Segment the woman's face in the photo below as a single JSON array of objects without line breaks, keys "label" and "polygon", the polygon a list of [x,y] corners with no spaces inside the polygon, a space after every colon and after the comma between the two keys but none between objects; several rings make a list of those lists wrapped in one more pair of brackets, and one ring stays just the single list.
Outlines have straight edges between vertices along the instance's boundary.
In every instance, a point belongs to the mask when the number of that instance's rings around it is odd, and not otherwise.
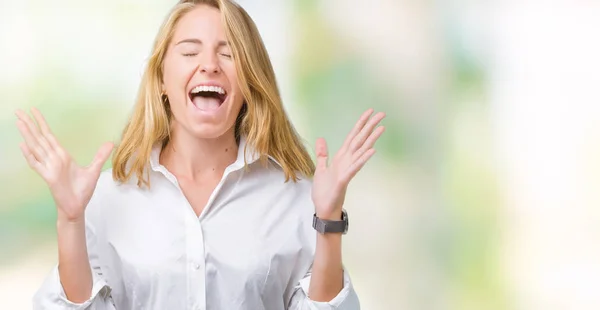
[{"label": "woman's face", "polygon": [[233,127],[244,100],[239,88],[236,70],[219,10],[206,5],[199,5],[179,20],[164,60],[163,92],[167,94],[173,116],[173,131],[185,130],[194,137],[207,139],[220,137]]}]

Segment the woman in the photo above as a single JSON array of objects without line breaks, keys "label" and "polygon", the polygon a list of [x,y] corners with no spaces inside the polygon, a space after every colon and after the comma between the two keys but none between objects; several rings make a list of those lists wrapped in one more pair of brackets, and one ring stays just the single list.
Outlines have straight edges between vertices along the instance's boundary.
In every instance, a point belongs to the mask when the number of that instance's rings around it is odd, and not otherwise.
[{"label": "woman", "polygon": [[369,110],[363,114],[329,165],[325,140],[317,140],[316,168],[284,112],[270,60],[254,23],[243,9],[230,0],[179,1],[159,31],[149,63],[142,80],[134,111],[114,155],[112,171],[99,172],[113,149],[110,143],[102,146],[89,167],[78,167],[52,134],[41,113],[33,108],[34,121],[22,111],[17,111],[17,126],[26,141],[20,145],[28,164],[43,177],[50,187],[58,212],[57,224],[59,263],[34,297],[34,309],[359,309],[359,301],[341,261],[341,236],[347,229],[347,215],[342,209],[347,183],[374,153],[373,146],[383,131],[383,127],[375,128],[385,115]]}]

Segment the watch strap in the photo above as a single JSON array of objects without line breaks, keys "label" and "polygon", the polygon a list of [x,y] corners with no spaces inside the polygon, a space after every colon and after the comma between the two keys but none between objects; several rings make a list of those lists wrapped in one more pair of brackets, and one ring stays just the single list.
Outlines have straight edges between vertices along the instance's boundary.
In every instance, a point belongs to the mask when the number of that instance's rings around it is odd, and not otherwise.
[{"label": "watch strap", "polygon": [[313,216],[313,228],[322,234],[327,233],[339,233],[346,234],[348,229],[348,218],[347,214],[344,209],[342,212],[342,219],[339,221],[327,220],[321,219],[317,217],[316,212]]}]

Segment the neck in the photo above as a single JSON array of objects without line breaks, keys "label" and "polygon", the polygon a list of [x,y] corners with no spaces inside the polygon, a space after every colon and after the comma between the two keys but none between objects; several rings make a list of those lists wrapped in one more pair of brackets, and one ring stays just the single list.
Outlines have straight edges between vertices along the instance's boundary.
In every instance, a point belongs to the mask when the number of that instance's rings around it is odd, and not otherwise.
[{"label": "neck", "polygon": [[212,176],[221,177],[225,169],[237,159],[238,146],[235,140],[233,128],[223,135],[213,139],[201,139],[194,137],[183,130],[173,130],[170,140],[161,153],[159,161],[164,166],[177,177],[181,177],[192,181],[201,180]]}]

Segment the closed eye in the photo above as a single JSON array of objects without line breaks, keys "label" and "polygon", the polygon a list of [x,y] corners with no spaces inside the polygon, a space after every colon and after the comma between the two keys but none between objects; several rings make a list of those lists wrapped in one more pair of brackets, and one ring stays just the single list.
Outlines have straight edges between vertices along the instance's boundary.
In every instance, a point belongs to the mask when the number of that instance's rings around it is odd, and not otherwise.
[{"label": "closed eye", "polygon": [[226,54],[222,53],[220,55],[224,56],[225,57],[230,58],[233,57],[229,54]]},{"label": "closed eye", "polygon": [[190,57],[196,56],[198,53],[187,53],[183,54],[183,56]]}]

